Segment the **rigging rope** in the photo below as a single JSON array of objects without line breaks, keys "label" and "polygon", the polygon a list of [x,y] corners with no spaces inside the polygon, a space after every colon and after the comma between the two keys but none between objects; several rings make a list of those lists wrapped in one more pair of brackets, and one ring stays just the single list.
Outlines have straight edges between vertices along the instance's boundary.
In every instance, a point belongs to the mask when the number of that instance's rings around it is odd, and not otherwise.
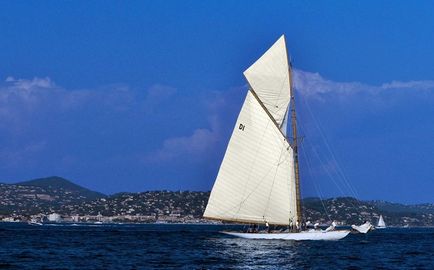
[{"label": "rigging rope", "polygon": [[[338,175],[338,179],[342,184],[342,186],[346,186],[353,197],[358,198],[358,194],[357,193],[345,175],[336,158],[319,123],[312,111],[308,103],[303,98],[303,101],[307,108],[310,116],[313,120],[314,125],[318,131],[322,140],[326,146],[326,148],[329,153],[336,168],[335,173],[337,177]],[[348,196],[343,191],[340,186],[335,180],[332,175],[331,171],[328,167],[324,166],[323,167],[327,175],[332,181],[339,190],[342,196]],[[326,164],[319,154],[315,147],[312,145],[311,147],[321,164]],[[354,202],[348,201],[354,208],[358,208],[352,203]],[[360,206],[360,202],[356,199],[356,203]]]},{"label": "rigging rope", "polygon": [[[324,211],[326,215],[330,222],[332,222],[331,216],[330,215],[327,210],[323,200],[323,196],[318,183],[317,182],[312,180],[313,183],[318,196],[319,196],[321,204],[322,204]],[[313,179],[312,171],[312,167],[309,156],[306,153],[306,151],[304,147],[301,147],[304,154],[306,158],[306,162],[308,169],[308,173],[311,179]],[[303,146],[302,143],[301,146]]]}]

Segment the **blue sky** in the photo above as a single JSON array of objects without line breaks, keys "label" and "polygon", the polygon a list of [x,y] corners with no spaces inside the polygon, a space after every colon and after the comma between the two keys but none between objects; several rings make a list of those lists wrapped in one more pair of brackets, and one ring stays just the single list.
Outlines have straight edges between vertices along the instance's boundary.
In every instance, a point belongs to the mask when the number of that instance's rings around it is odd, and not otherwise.
[{"label": "blue sky", "polygon": [[58,175],[90,188],[107,193],[161,189],[180,190],[209,190],[212,186],[234,123],[247,90],[242,72],[260,56],[281,34],[285,34],[296,72],[297,98],[303,144],[301,171],[303,196],[329,196],[355,195],[362,199],[380,199],[407,203],[434,202],[431,195],[434,190],[434,52],[432,48],[434,29],[433,4],[427,0],[414,3],[403,1],[228,1],[120,1],[68,2],[52,1],[36,2],[10,1],[1,3],[0,24],[0,182],[10,183],[43,176]]}]

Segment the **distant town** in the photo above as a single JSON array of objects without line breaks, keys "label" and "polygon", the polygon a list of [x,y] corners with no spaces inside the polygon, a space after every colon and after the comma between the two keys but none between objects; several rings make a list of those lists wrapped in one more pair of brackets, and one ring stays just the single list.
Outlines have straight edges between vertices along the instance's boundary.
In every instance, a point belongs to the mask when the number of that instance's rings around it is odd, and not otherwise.
[{"label": "distant town", "polygon": [[[7,222],[25,222],[37,224],[58,222],[77,223],[219,223],[214,221],[209,221],[202,218],[210,192],[184,191],[150,191],[138,193],[120,193],[109,196],[86,189],[60,177],[50,177],[12,184],[0,184],[0,221]],[[315,198],[307,198],[303,200],[304,219],[313,223],[328,224],[333,220],[342,225],[359,224],[367,220],[375,225],[381,213],[389,226],[434,226],[434,204],[406,205],[380,201],[361,201],[348,197],[341,197],[322,200]]]}]

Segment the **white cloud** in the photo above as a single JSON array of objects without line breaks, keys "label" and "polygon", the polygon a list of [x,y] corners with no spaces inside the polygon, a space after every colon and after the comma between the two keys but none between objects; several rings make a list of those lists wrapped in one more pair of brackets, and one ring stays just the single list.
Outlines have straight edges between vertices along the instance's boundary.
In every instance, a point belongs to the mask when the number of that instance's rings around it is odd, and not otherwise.
[{"label": "white cloud", "polygon": [[27,90],[37,88],[54,88],[55,86],[54,81],[53,83],[49,77],[43,78],[34,77],[32,80],[24,79],[20,79],[16,80],[12,77],[8,77],[5,82],[9,82],[13,83],[14,87],[18,89]]},{"label": "white cloud", "polygon": [[151,114],[156,112],[158,110],[158,106],[168,100],[172,97],[177,93],[177,89],[173,87],[161,84],[154,84],[147,90],[146,97],[144,103],[144,107],[146,112]]},{"label": "white cloud", "polygon": [[424,81],[410,81],[406,82],[398,81],[393,81],[389,83],[385,83],[380,86],[381,89],[406,89],[425,90],[434,89],[434,81],[426,80],[422,80]]},{"label": "white cloud", "polygon": [[388,83],[384,83],[380,85],[371,85],[358,82],[338,82],[326,79],[319,74],[295,69],[293,75],[295,88],[303,95],[307,97],[320,97],[325,94],[330,93],[336,93],[346,95],[362,92],[371,93],[373,94],[381,91],[395,89],[425,90],[430,90],[434,89],[434,81],[427,80],[402,82],[403,81],[393,81]]},{"label": "white cloud", "polygon": [[[153,85],[143,93],[131,90],[127,85],[121,84],[116,84],[108,85],[92,89],[66,89],[58,85],[49,77],[42,78],[36,77],[32,79],[17,79],[9,75],[0,86],[0,130],[16,131],[21,129],[28,122],[37,115],[45,113],[47,118],[51,115],[80,110],[87,107],[92,107],[98,111],[103,110],[107,112],[112,111],[121,112],[129,110],[142,110],[145,112],[153,112],[158,110],[160,105],[170,101],[170,98],[177,93],[176,88],[161,84],[157,84]],[[44,116],[38,119],[43,119]]]},{"label": "white cloud", "polygon": [[36,105],[40,105],[40,102],[54,96],[58,97],[67,94],[62,88],[56,86],[50,78],[38,78],[36,77],[30,80],[26,79],[15,79],[10,76],[5,81],[5,85],[0,86],[0,108],[5,109],[14,109],[12,108],[28,110],[32,108]]},{"label": "white cloud", "polygon": [[[212,92],[203,97],[199,97],[197,101],[205,104],[206,109],[203,113],[207,115],[209,127],[201,127],[193,130],[190,135],[170,137],[164,140],[160,148],[150,153],[145,156],[145,161],[148,162],[168,161],[178,159],[188,155],[189,159],[201,160],[218,147],[226,133],[231,131],[232,124],[224,123],[223,119],[229,119],[227,112],[233,114],[231,117],[235,119],[234,115],[239,111],[241,103],[239,96],[244,96],[247,90],[247,86],[243,86],[220,92]],[[308,98],[316,98],[321,99],[329,93],[336,94],[340,97],[350,96],[359,93],[375,94],[382,91],[402,89],[423,90],[430,89],[434,89],[434,81],[411,81],[407,82],[395,81],[378,85],[371,85],[359,82],[340,82],[329,80],[323,77],[318,73],[314,73],[301,70],[294,70],[294,83],[300,94]],[[172,88],[168,88],[156,85],[148,94],[148,99],[152,99],[155,101],[167,99],[176,91]]]},{"label": "white cloud", "polygon": [[113,111],[124,111],[130,109],[136,101],[136,93],[132,91],[126,85],[110,85],[93,89],[66,89],[55,84],[49,77],[41,78],[36,77],[32,79],[16,79],[9,75],[3,84],[0,84],[0,132],[7,132],[13,134],[21,134],[25,133],[31,123],[38,119],[50,119],[54,115],[77,111],[87,107],[93,107],[95,110],[108,112]]},{"label": "white cloud", "polygon": [[147,163],[161,162],[168,161],[187,155],[189,160],[200,160],[205,156],[215,149],[216,144],[218,143],[221,136],[220,129],[220,120],[218,116],[212,113],[208,118],[210,128],[198,128],[192,131],[191,135],[170,137],[164,140],[161,147],[154,151],[145,155],[144,160]]},{"label": "white cloud", "polygon": [[159,84],[154,84],[148,89],[147,94],[147,100],[157,101],[159,100],[163,100],[168,98],[175,94],[177,92],[176,88],[170,86]]},{"label": "white cloud", "polygon": [[[82,108],[84,106],[103,106],[107,109],[117,111],[129,110],[133,106],[143,108],[146,113],[160,112],[159,108],[170,105],[178,92],[176,88],[161,84],[156,84],[150,87],[143,96],[139,97],[137,92],[133,92],[126,85],[111,85],[96,89],[90,89],[68,90],[57,85],[49,78],[16,79],[9,75],[0,87],[0,130],[10,130],[24,123],[40,112],[48,112],[48,115]],[[199,160],[205,157],[222,143],[222,138],[227,137],[233,125],[227,123],[228,118],[232,123],[239,111],[242,100],[248,88],[244,86],[224,91],[208,91],[203,96],[195,97],[204,109],[197,113],[203,113],[208,121],[208,125],[197,127],[188,134],[180,136],[172,136],[163,141],[160,147],[145,156],[146,162],[157,160],[168,161],[188,155],[194,159]],[[427,90],[434,89],[434,81],[394,81],[376,86],[357,82],[338,82],[326,79],[319,74],[300,70],[294,70],[294,84],[301,94],[307,97],[321,98],[329,93],[336,93],[345,96],[360,92],[375,93],[392,89]]]},{"label": "white cloud", "polygon": [[196,98],[198,103],[203,105],[205,111],[202,112],[208,121],[208,128],[203,127],[194,129],[190,135],[182,136],[176,136],[170,137],[164,140],[161,147],[154,151],[145,155],[144,161],[147,163],[164,162],[182,158],[188,156],[187,160],[199,161],[203,161],[212,156],[225,134],[225,132],[231,131],[230,128],[232,124],[228,125],[223,122],[226,117],[226,113],[238,113],[240,104],[239,95],[248,89],[244,86],[242,87],[235,87],[225,91],[210,91],[205,95]]},{"label": "white cloud", "polygon": [[208,129],[204,129],[200,128],[193,131],[192,135],[188,136],[167,138],[163,143],[163,146],[155,152],[148,154],[145,158],[145,162],[162,161],[166,161],[171,160],[180,156],[187,154],[194,159],[199,157],[203,155],[212,150],[215,144],[218,140],[218,135],[215,131]]},{"label": "white cloud", "polygon": [[[13,167],[23,161],[28,160],[39,160],[33,157],[44,151],[57,152],[53,148],[59,141],[49,139],[70,132],[71,136],[64,139],[72,141],[78,132],[73,128],[88,129],[90,133],[96,136],[108,137],[117,132],[122,133],[125,127],[131,125],[122,121],[136,117],[146,122],[146,110],[143,102],[150,106],[154,106],[169,99],[176,92],[175,88],[159,84],[154,85],[145,91],[133,90],[124,84],[108,85],[91,89],[67,89],[56,84],[49,77],[43,78],[19,79],[10,76],[0,83],[0,131],[2,142],[0,146],[0,167]],[[166,142],[170,147],[180,144],[184,140],[180,139]],[[199,139],[193,139],[193,149],[199,150],[204,146],[199,146]],[[204,131],[198,131],[193,138],[205,138]],[[140,129],[144,122],[137,122],[134,128]],[[65,159],[65,163],[72,163],[71,159]],[[69,141],[67,148],[76,142]],[[34,141],[44,141],[44,143],[32,143]],[[114,121],[121,121],[118,126]],[[85,139],[82,143],[89,143]],[[67,152],[66,155],[74,156]],[[84,129],[81,133],[88,131]]]}]

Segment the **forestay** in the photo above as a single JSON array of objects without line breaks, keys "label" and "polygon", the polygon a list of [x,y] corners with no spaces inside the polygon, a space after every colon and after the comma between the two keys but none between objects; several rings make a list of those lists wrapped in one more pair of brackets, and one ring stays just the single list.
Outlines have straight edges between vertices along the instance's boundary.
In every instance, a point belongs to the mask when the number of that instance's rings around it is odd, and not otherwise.
[{"label": "forestay", "polygon": [[292,149],[286,139],[261,105],[259,100],[254,96],[250,90],[246,98],[238,118],[205,211],[204,217],[215,219],[240,222],[265,223],[287,225],[291,222],[296,220],[296,198],[293,153]]},{"label": "forestay", "polygon": [[244,74],[250,86],[254,91],[280,127],[284,121],[291,95],[288,59],[286,46],[283,34],[268,51],[265,53],[251,66],[244,72]]}]

